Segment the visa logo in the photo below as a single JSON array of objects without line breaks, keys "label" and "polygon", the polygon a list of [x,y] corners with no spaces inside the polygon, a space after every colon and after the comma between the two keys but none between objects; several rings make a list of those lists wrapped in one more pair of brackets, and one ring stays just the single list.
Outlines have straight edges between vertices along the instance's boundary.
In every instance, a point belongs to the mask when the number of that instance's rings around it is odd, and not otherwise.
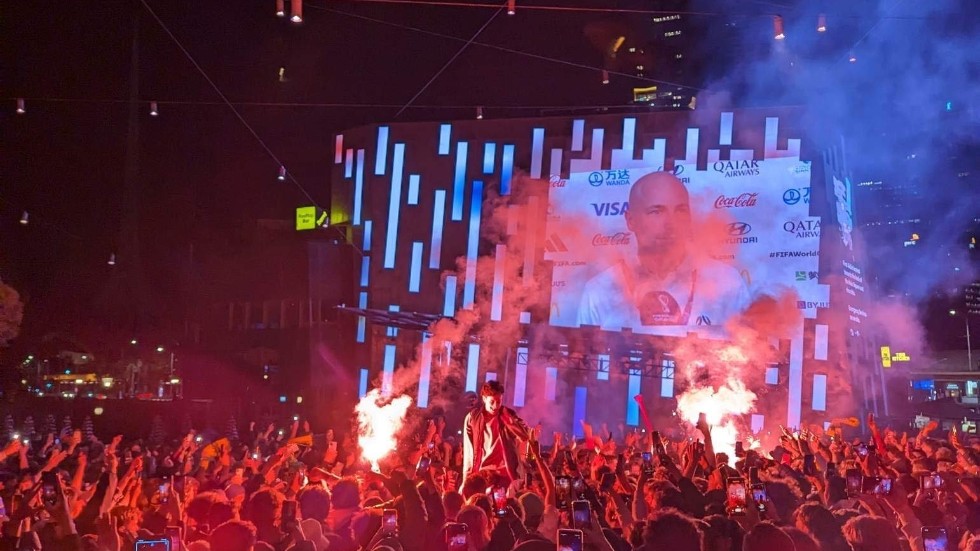
[{"label": "visa logo", "polygon": [[616,216],[625,214],[628,210],[629,206],[629,202],[607,202],[603,203],[591,203],[591,205],[594,210],[596,216]]}]

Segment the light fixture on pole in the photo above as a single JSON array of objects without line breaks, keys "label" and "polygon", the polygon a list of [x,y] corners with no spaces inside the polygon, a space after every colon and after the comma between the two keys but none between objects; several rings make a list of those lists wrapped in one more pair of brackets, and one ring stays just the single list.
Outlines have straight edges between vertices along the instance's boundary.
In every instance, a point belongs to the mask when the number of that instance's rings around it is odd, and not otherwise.
[{"label": "light fixture on pole", "polygon": [[849,55],[848,61],[851,63],[856,63],[857,59],[856,55],[852,52],[850,52]]},{"label": "light fixture on pole", "polygon": [[477,108],[476,106],[476,119],[478,120],[482,120],[483,118],[483,108],[482,106],[478,106]]},{"label": "light fixture on pole", "polygon": [[28,225],[29,221],[29,214],[27,211],[23,211],[22,215],[20,219],[20,224],[23,225]]},{"label": "light fixture on pole", "polygon": [[602,81],[601,79],[601,81],[603,85],[609,84],[610,80],[609,78],[609,74],[608,70],[604,69],[601,72]]},{"label": "light fixture on pole", "polygon": [[826,20],[826,14],[818,14],[817,32],[825,33],[827,29]]},{"label": "light fixture on pole", "polygon": [[276,16],[281,17],[285,17],[285,0],[276,0]]},{"label": "light fixture on pole", "polygon": [[116,264],[116,257],[115,253],[111,253],[107,263],[110,266],[115,266]]},{"label": "light fixture on pole", "polygon": [[507,5],[507,14],[510,15],[514,15],[516,12],[516,0],[508,0]]},{"label": "light fixture on pole", "polygon": [[281,165],[279,169],[279,170],[277,178],[279,181],[285,181],[287,172],[285,167]]},{"label": "light fixture on pole", "polygon": [[284,82],[286,81],[285,74],[285,67],[281,65],[278,71],[278,79],[280,83]]},{"label": "light fixture on pole", "polygon": [[773,17],[774,39],[779,40],[785,39],[783,19],[781,16],[777,15]]},{"label": "light fixture on pole", "polygon": [[151,101],[150,104],[150,109],[149,114],[152,116],[158,116],[159,112],[158,111],[158,103],[155,101]]},{"label": "light fixture on pole", "polygon": [[19,114],[25,114],[26,112],[25,101],[23,98],[17,98],[16,101],[16,113]]},{"label": "light fixture on pole", "polygon": [[291,0],[291,16],[290,20],[294,23],[303,23],[303,17],[302,13],[303,9],[303,0]]}]

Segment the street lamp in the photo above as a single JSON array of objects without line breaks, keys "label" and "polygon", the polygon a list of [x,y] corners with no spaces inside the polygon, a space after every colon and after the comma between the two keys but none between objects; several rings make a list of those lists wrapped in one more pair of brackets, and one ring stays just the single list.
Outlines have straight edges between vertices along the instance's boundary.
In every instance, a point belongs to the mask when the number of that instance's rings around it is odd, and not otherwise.
[{"label": "street lamp", "polygon": [[[964,312],[963,316],[964,320],[966,333],[965,334],[967,347],[968,361],[968,370],[973,371],[974,369],[974,365],[972,359],[972,351],[970,330],[969,317],[969,312]],[[954,309],[949,309],[949,316],[957,316],[958,312]]]}]

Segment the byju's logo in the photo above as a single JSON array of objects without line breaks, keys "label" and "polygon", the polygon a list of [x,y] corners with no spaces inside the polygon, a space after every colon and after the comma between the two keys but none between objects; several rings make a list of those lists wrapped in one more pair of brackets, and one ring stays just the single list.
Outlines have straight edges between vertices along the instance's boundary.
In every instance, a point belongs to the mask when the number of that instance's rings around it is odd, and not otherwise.
[{"label": "byju's logo", "polygon": [[783,196],[783,200],[785,204],[790,206],[798,204],[802,201],[805,204],[809,204],[810,194],[810,190],[809,186],[804,188],[791,188],[784,191]]},{"label": "byju's logo", "polygon": [[797,301],[797,305],[798,309],[829,308],[829,302],[817,301]]},{"label": "byju's logo", "polygon": [[629,208],[629,202],[605,202],[603,203],[590,203],[594,211],[596,216],[616,216],[625,214]]}]

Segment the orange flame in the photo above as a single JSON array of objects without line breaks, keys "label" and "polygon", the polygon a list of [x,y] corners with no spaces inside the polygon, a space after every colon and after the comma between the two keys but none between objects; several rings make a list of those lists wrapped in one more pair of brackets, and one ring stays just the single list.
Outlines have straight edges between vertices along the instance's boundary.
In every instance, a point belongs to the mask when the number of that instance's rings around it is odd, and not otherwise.
[{"label": "orange flame", "polygon": [[734,460],[735,443],[740,436],[735,422],[736,417],[751,411],[757,397],[739,379],[729,378],[723,385],[716,389],[710,386],[692,388],[677,397],[678,409],[682,418],[692,424],[696,423],[700,413],[704,413],[707,421],[712,428],[712,442],[716,452],[726,453],[730,460]]},{"label": "orange flame", "polygon": [[408,396],[399,396],[389,400],[382,396],[380,389],[374,389],[366,394],[360,401],[355,408],[357,414],[359,427],[359,442],[362,452],[362,457],[372,464],[372,470],[379,471],[378,462],[396,448],[396,435],[403,425],[407,411],[413,400]]}]

